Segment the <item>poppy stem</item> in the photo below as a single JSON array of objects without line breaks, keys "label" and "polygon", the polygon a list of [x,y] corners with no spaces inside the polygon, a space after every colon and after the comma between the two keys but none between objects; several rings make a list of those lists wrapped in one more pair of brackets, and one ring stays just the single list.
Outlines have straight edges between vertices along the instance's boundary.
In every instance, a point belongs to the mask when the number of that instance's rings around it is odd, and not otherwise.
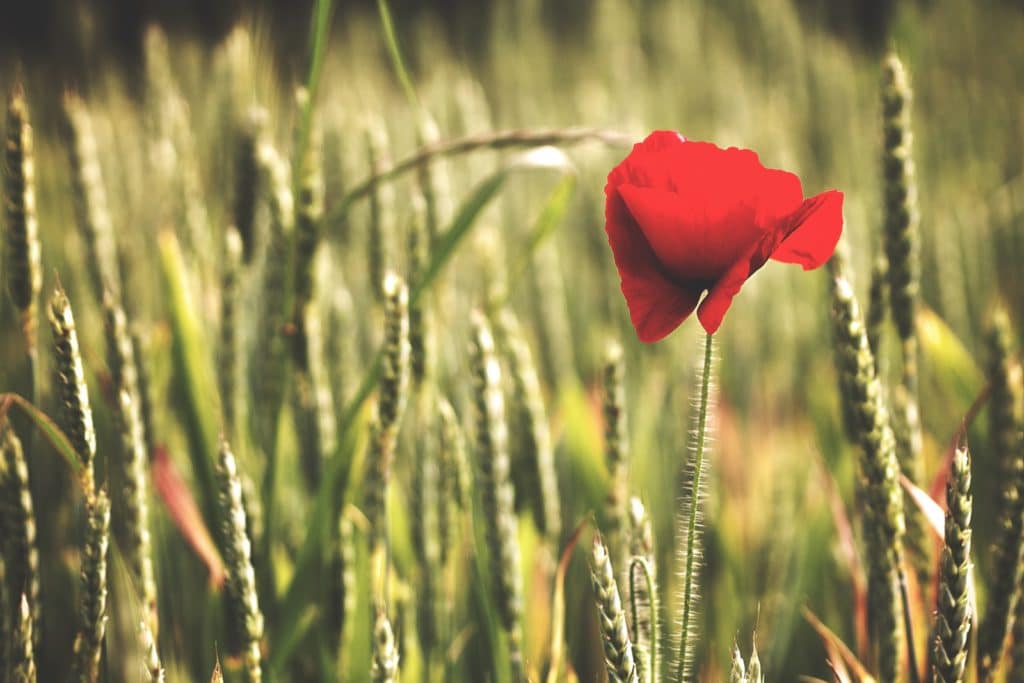
[{"label": "poppy stem", "polygon": [[698,552],[697,523],[700,498],[707,420],[707,415],[712,359],[713,335],[709,333],[706,337],[702,376],[692,483],[690,494],[687,527],[683,597],[683,611],[675,681],[683,682],[689,673],[692,657],[692,646],[689,641],[692,617],[695,610],[695,558]]}]

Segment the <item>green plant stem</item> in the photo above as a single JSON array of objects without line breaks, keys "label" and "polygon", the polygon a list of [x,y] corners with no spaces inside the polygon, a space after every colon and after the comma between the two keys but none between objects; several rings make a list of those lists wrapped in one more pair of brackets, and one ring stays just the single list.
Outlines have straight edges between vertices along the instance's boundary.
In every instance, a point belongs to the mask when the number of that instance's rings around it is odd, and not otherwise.
[{"label": "green plant stem", "polygon": [[689,645],[688,638],[691,619],[694,581],[693,576],[696,540],[696,531],[704,453],[708,400],[712,358],[713,334],[706,334],[705,349],[703,365],[694,468],[686,543],[686,571],[684,577],[684,588],[683,613],[680,636],[680,644],[675,681],[683,681],[686,670],[687,654]]}]

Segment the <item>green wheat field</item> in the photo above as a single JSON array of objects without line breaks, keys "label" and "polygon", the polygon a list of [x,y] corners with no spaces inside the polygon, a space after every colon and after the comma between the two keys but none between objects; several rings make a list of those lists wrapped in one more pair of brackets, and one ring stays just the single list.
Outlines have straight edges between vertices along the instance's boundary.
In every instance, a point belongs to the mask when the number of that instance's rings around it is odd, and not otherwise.
[{"label": "green wheat field", "polygon": [[[318,0],[311,9],[302,69],[280,69],[274,22],[248,16],[215,45],[149,28],[135,79],[107,63],[76,85],[26,64],[0,63],[0,94],[5,98],[0,338],[0,681],[732,681],[1024,681],[1024,382],[1018,350],[1024,324],[1024,14],[1013,2],[896,2],[886,36],[843,38],[796,1],[595,0],[581,21],[543,0],[497,0],[472,58],[455,48],[429,11],[408,19],[382,1],[359,10]],[[604,229],[605,176],[653,129],[758,151],[764,165],[798,172],[809,195],[835,187],[845,194],[844,238],[829,265],[813,272],[768,265],[745,285],[715,337],[709,385],[701,385],[705,335],[694,318],[657,345],[640,344],[631,325]],[[701,486],[693,487],[701,389],[709,390]],[[696,535],[688,538],[687,519],[697,504]]]}]

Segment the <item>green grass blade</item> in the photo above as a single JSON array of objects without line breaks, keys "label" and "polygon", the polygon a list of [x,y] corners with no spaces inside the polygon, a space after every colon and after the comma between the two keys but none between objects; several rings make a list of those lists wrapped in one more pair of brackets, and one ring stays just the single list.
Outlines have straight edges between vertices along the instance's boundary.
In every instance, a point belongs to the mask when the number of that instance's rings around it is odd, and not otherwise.
[{"label": "green grass blade", "polygon": [[68,462],[73,472],[78,473],[84,467],[67,437],[55,422],[41,410],[23,397],[14,393],[0,394],[0,418],[6,415],[11,406],[17,406],[32,422],[61,456]]},{"label": "green grass blade", "polygon": [[[311,52],[306,87],[308,95],[302,108],[298,138],[293,160],[297,171],[303,163],[309,144],[312,126],[312,117],[328,42],[333,6],[333,0],[317,0],[311,17],[310,34]],[[298,185],[302,173],[293,172],[293,193],[298,196]]]},{"label": "green grass blade", "polygon": [[415,108],[419,108],[419,101],[403,59],[401,53],[390,12],[386,0],[378,0],[377,5],[386,44],[391,61],[409,104]]},{"label": "green grass blade", "polygon": [[180,410],[194,476],[200,489],[200,504],[207,525],[214,529],[216,519],[214,512],[217,498],[212,455],[216,450],[217,430],[213,416],[220,414],[218,406],[210,404],[210,398],[217,395],[210,359],[203,350],[210,347],[203,338],[201,327],[191,300],[186,280],[187,270],[176,238],[172,232],[163,232],[158,237],[161,271],[169,308],[172,337],[173,375]]}]

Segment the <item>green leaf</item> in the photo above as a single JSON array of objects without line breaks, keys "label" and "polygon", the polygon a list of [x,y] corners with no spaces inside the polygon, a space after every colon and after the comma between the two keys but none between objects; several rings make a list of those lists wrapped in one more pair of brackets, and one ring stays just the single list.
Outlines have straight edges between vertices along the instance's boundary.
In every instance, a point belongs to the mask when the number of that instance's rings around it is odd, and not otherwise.
[{"label": "green leaf", "polygon": [[159,235],[158,242],[163,283],[169,306],[172,342],[173,381],[178,394],[178,408],[181,412],[193,473],[199,485],[201,498],[200,503],[208,526],[214,529],[216,520],[214,513],[217,498],[212,455],[216,451],[217,435],[215,416],[220,414],[216,385],[213,379],[212,360],[205,351],[209,347],[203,336],[191,299],[187,283],[187,271],[175,234],[166,230]]},{"label": "green leaf", "polygon": [[952,425],[958,425],[984,384],[984,374],[971,354],[956,335],[936,313],[928,308],[922,307],[918,314],[916,327],[921,351],[921,365],[928,370],[922,377],[921,395],[922,405],[921,413],[928,421],[927,427],[931,433],[948,434]]}]

